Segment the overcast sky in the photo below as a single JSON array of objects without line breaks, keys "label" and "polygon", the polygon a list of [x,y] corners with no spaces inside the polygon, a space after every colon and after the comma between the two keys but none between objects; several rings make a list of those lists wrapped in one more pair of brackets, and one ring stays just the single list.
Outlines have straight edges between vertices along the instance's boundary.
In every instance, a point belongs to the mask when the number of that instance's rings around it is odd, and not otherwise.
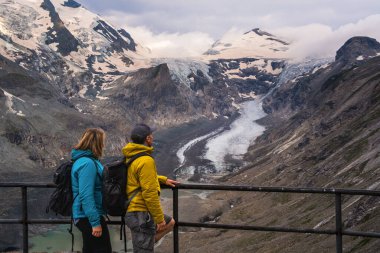
[{"label": "overcast sky", "polygon": [[277,36],[292,42],[292,51],[297,57],[334,55],[336,50],[349,38],[353,36],[370,36],[380,41],[380,0],[241,0],[237,1],[229,0],[88,0],[76,0],[90,10],[100,15],[115,26],[125,28],[136,41],[151,49],[154,54],[161,57],[196,56],[207,50],[215,41],[224,37],[238,36],[243,33],[254,28],[260,28]]}]

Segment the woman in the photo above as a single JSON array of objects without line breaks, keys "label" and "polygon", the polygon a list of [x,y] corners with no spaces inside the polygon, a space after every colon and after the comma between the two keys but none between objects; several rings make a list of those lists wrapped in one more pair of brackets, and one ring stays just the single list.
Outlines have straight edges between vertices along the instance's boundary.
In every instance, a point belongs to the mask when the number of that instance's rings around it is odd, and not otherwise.
[{"label": "woman", "polygon": [[83,241],[83,253],[112,253],[109,232],[103,216],[105,213],[102,206],[102,175],[103,167],[99,160],[103,153],[105,141],[105,134],[103,130],[98,128],[90,128],[85,131],[80,140],[74,147],[71,154],[74,161],[71,173],[73,197],[74,197],[73,206],[73,215],[74,223],[82,233]]}]

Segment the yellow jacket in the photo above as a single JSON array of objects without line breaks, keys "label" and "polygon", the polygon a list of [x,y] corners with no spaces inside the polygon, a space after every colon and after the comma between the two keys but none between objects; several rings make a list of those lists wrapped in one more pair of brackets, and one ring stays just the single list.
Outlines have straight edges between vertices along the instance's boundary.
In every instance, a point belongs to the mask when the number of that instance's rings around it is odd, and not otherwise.
[{"label": "yellow jacket", "polygon": [[[127,195],[129,199],[132,193],[139,188],[142,188],[133,199],[130,204],[127,210],[128,212],[141,211],[149,211],[157,225],[164,220],[164,216],[160,202],[159,196],[160,192],[160,182],[165,184],[167,177],[163,176],[158,176],[157,173],[154,159],[149,156],[142,156],[133,161],[128,169]],[[133,143],[128,143],[122,150],[127,162],[133,155],[143,152],[150,154],[153,152],[153,147],[149,147],[144,145]]]}]

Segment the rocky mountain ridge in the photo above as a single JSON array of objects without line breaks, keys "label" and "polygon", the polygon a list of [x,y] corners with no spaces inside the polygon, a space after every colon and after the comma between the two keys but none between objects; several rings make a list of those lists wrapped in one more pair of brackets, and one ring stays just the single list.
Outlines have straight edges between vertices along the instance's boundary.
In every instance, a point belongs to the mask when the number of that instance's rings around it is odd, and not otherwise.
[{"label": "rocky mountain ridge", "polygon": [[[170,74],[170,83],[174,82],[177,86],[174,90],[179,89],[183,91],[178,94],[183,101],[190,101],[186,108],[194,108],[187,114],[195,116],[189,120],[179,121],[177,116],[183,114],[183,110],[173,110],[168,114],[164,109],[157,111],[158,120],[151,115],[140,116],[138,111],[122,112],[130,122],[143,121],[165,127],[186,122],[194,118],[228,116],[237,111],[237,104],[247,99],[252,99],[272,88],[286,63],[282,58],[263,55],[252,59],[252,50],[243,57],[230,59],[220,56],[209,59],[180,60],[174,59],[150,59],[148,50],[136,42],[128,32],[122,29],[117,29],[73,0],[69,1],[57,0],[26,1],[14,0],[1,0],[0,11],[5,17],[0,25],[0,55],[43,79],[52,86],[62,92],[63,97],[67,98],[77,111],[84,113],[91,113],[102,116],[105,110],[99,109],[106,99],[113,99],[112,88],[129,78],[140,75],[142,70],[152,68],[153,73],[162,64],[167,64]],[[255,29],[243,35],[246,47],[256,40],[263,40],[286,44],[268,33]],[[146,93],[136,88],[133,97],[127,96],[128,99],[139,99],[143,104],[161,100],[162,93],[148,93],[150,97],[145,97]],[[263,50],[273,46],[269,43],[259,46]],[[218,63],[220,57],[225,58]],[[117,104],[113,101],[107,104]],[[244,50],[240,44],[240,50]],[[274,48],[268,50],[278,50]]]}]

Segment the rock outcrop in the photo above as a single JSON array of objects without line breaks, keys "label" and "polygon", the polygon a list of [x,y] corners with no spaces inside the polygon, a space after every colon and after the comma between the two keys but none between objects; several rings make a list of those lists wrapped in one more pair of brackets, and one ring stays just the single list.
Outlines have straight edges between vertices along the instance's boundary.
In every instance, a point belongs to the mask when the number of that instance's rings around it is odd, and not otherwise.
[{"label": "rock outcrop", "polygon": [[337,51],[335,59],[337,61],[341,61],[345,63],[353,63],[365,59],[379,55],[380,49],[380,43],[375,40],[375,39],[367,37],[358,37],[360,36],[351,38]]}]

